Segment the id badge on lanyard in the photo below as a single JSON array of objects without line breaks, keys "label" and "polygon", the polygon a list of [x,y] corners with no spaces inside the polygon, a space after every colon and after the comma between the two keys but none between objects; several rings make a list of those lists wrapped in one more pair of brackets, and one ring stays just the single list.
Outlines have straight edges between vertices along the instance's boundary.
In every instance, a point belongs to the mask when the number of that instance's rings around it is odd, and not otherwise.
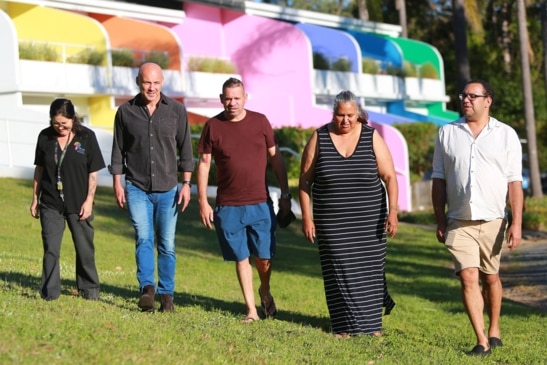
[{"label": "id badge on lanyard", "polygon": [[64,160],[67,149],[69,144],[71,140],[71,134],[69,134],[69,138],[68,136],[67,142],[61,152],[61,154],[58,158],[58,147],[60,147],[58,141],[55,145],[55,162],[57,166],[56,171],[57,179],[56,186],[62,200],[64,201],[64,194],[63,183],[61,177],[61,167]]}]

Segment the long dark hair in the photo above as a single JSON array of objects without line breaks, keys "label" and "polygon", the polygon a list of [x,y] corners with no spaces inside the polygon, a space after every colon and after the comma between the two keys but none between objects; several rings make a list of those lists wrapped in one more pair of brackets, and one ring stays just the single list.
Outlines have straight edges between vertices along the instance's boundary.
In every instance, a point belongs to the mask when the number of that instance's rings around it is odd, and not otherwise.
[{"label": "long dark hair", "polygon": [[60,115],[66,118],[73,120],[73,124],[72,129],[75,135],[81,135],[83,131],[82,123],[81,119],[77,115],[73,103],[68,99],[62,98],[58,98],[51,103],[50,108],[49,114],[50,118],[50,125],[53,126],[53,121],[56,116]]}]

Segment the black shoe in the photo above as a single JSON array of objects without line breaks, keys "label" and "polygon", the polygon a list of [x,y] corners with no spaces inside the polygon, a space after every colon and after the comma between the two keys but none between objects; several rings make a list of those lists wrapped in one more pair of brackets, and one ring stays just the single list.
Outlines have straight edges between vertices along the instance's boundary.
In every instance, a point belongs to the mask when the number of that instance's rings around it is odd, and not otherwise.
[{"label": "black shoe", "polygon": [[481,345],[476,345],[471,351],[467,353],[468,355],[473,356],[483,356],[490,355],[491,353],[491,349],[485,349],[485,347]]},{"label": "black shoe", "polygon": [[99,290],[97,289],[91,289],[87,290],[79,290],[79,295],[83,297],[84,299],[89,300],[98,300],[99,298]]},{"label": "black shoe", "polygon": [[143,312],[147,312],[154,311],[155,307],[155,303],[154,299],[155,293],[155,287],[151,285],[146,285],[142,290],[142,291],[138,304],[138,306]]},{"label": "black shoe", "polygon": [[174,312],[175,310],[173,300],[173,298],[171,294],[160,294],[160,299],[161,303],[160,312]]},{"label": "black shoe", "polygon": [[503,346],[502,340],[500,338],[494,337],[490,337],[489,340],[489,344],[491,349],[496,349],[494,348],[499,347]]}]

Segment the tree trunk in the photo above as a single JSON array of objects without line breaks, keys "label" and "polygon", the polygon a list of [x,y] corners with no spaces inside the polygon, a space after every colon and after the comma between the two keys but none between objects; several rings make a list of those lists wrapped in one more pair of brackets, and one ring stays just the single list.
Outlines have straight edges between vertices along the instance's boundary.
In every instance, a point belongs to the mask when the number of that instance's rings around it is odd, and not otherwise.
[{"label": "tree trunk", "polygon": [[369,20],[369,16],[367,4],[367,0],[357,0],[358,7],[359,17],[360,20],[367,21]]},{"label": "tree trunk", "polygon": [[406,4],[405,0],[396,0],[396,7],[399,12],[399,22],[402,29],[401,37],[406,38],[408,37],[407,25],[406,10]]},{"label": "tree trunk", "polygon": [[530,70],[529,52],[528,45],[529,43],[526,19],[526,10],[524,0],[517,0],[518,15],[519,42],[521,54],[522,80],[524,103],[525,119],[527,139],[528,149],[528,154],[532,192],[533,198],[539,198],[543,197],[537,151],[535,120]]},{"label": "tree trunk", "polygon": [[452,4],[453,10],[452,19],[455,44],[455,55],[457,75],[457,90],[461,92],[464,88],[466,83],[471,79],[471,75],[467,42],[467,25],[464,7],[464,0],[455,0]]},{"label": "tree trunk", "polygon": [[512,60],[511,55],[511,34],[509,30],[510,16],[511,18],[510,10],[510,6],[506,1],[502,5],[502,12],[501,10],[502,18],[502,37],[501,41],[503,54],[504,68],[507,74],[511,74],[511,64]]},{"label": "tree trunk", "polygon": [[[540,4],[541,14],[541,33],[543,49],[543,66],[544,70],[547,70],[547,0],[545,0]],[[543,72],[544,78],[544,83],[547,91],[547,71]]]}]

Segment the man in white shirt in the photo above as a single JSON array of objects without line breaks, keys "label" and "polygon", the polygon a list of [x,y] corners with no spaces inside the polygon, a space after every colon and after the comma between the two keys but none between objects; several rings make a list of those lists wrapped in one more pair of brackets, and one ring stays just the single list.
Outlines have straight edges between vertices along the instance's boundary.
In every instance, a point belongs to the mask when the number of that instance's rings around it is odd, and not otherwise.
[{"label": "man in white shirt", "polygon": [[[439,242],[444,243],[452,255],[456,273],[460,278],[464,305],[477,339],[477,345],[467,354],[476,356],[489,355],[493,348],[502,346],[499,323],[502,298],[502,287],[499,275],[500,258],[504,237],[510,252],[521,243],[523,202],[522,177],[522,150],[518,136],[514,129],[490,116],[490,108],[494,99],[493,88],[483,80],[469,81],[460,96],[463,118],[440,128],[436,142],[433,163],[433,174],[432,197],[437,226],[436,235]],[[511,208],[512,220],[507,230],[506,210],[507,194]],[[487,333],[483,313],[485,307],[490,321]]]}]

